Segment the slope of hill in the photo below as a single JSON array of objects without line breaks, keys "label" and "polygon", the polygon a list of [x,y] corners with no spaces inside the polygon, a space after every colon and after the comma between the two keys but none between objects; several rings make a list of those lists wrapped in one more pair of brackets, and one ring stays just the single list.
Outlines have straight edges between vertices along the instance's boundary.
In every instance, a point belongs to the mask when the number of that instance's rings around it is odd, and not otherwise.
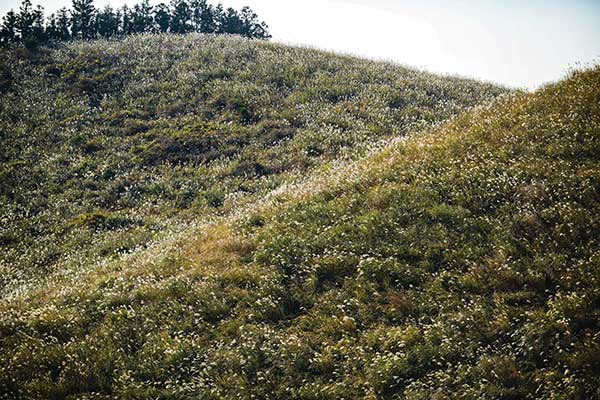
[{"label": "slope of hill", "polygon": [[493,98],[508,90],[465,79],[437,76],[394,65],[368,61],[317,51],[231,37],[157,35],[132,37],[125,40],[67,44],[59,48],[32,53],[22,50],[0,53],[0,132],[2,144],[0,151],[0,247],[0,293],[6,295],[23,290],[26,284],[57,271],[64,273],[76,272],[92,263],[133,250],[163,236],[165,230],[175,230],[197,216],[224,215],[243,204],[259,201],[266,192],[304,177],[310,170],[326,168],[331,160],[357,158],[380,141],[413,132],[448,119],[463,110]]},{"label": "slope of hill", "polygon": [[5,398],[136,398],[393,399],[425,399],[591,399],[600,398],[600,68],[594,68],[532,94],[517,94],[465,113],[447,124],[392,144],[329,179],[324,173],[323,182],[280,195],[268,204],[214,222],[81,275],[78,279],[27,292],[0,305],[0,386]]}]

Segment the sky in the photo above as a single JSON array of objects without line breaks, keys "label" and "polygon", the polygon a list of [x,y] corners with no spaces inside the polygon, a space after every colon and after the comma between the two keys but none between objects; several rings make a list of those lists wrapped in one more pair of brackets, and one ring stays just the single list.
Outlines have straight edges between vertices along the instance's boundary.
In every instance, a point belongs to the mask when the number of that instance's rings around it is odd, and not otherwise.
[{"label": "sky", "polygon": [[[526,89],[534,89],[548,82],[559,80],[571,69],[600,63],[600,0],[398,0],[310,0],[296,1],[274,0],[222,0],[224,6],[238,8],[248,5],[268,24],[274,41],[309,46],[381,60],[386,60],[434,72],[469,77]],[[48,14],[63,6],[69,6],[71,0],[31,0],[35,4],[41,4]],[[138,0],[95,0],[95,6],[133,4]],[[19,6],[21,0],[0,0],[0,14]]]}]

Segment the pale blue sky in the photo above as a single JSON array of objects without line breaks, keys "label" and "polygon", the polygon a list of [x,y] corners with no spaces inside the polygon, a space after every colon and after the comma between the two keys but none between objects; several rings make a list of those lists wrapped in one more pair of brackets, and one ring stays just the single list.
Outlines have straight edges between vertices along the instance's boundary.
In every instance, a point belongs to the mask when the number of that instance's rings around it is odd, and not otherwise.
[{"label": "pale blue sky", "polygon": [[[507,85],[532,89],[544,83],[560,79],[570,68],[580,63],[584,65],[600,62],[600,0],[476,0],[425,0],[419,1],[387,0],[315,0],[293,1],[271,0],[223,0],[224,5],[239,8],[248,4],[269,24],[275,41],[313,46],[378,59],[386,59],[436,72],[455,74],[487,80]],[[49,12],[70,4],[70,0],[32,0],[34,4],[41,4]],[[133,4],[138,0],[95,0],[95,6]],[[0,0],[0,13],[18,7],[20,0]]]}]

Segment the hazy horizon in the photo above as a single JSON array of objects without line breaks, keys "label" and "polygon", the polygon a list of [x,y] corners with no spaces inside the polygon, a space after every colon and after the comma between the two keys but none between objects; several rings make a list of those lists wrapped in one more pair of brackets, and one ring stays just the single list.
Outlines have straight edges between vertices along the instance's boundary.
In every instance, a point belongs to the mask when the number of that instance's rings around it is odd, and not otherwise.
[{"label": "hazy horizon", "polygon": [[[300,44],[374,59],[387,60],[433,72],[475,78],[514,87],[532,89],[563,77],[568,70],[578,64],[596,64],[600,59],[600,2],[587,0],[569,1],[531,1],[524,4],[515,0],[508,0],[500,4],[496,1],[488,0],[478,2],[435,0],[418,2],[383,0],[332,0],[326,1],[308,0],[301,3],[289,3],[270,0],[225,0],[222,4],[236,8],[248,5],[268,24],[274,41],[292,44]],[[70,6],[71,0],[50,0],[32,3],[44,6],[47,15],[63,6]],[[134,5],[138,0],[95,0],[95,6],[101,7],[109,3],[113,6]],[[19,7],[20,0],[0,0],[0,14]]]}]

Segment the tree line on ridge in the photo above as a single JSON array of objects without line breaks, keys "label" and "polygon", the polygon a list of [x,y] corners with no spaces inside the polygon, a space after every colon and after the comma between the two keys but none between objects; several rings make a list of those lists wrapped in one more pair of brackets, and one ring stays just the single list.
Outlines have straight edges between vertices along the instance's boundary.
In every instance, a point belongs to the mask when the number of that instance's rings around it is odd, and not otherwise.
[{"label": "tree line on ridge", "polygon": [[234,34],[257,39],[270,39],[267,24],[259,20],[257,15],[248,6],[238,10],[232,8],[224,8],[222,4],[212,5],[205,0],[171,0],[169,4],[161,3],[155,6],[150,5],[149,0],[144,0],[132,7],[125,5],[116,9],[108,5],[100,9],[95,7],[92,0],[73,0],[71,9],[63,8],[45,18],[43,7],[39,5],[34,8],[30,0],[23,0],[18,12],[11,10],[3,16],[0,31],[0,46],[5,47],[23,46],[33,48],[45,43],[75,39],[90,39],[120,37],[134,34],[153,33],[169,33],[183,34],[193,32],[217,34]]}]

